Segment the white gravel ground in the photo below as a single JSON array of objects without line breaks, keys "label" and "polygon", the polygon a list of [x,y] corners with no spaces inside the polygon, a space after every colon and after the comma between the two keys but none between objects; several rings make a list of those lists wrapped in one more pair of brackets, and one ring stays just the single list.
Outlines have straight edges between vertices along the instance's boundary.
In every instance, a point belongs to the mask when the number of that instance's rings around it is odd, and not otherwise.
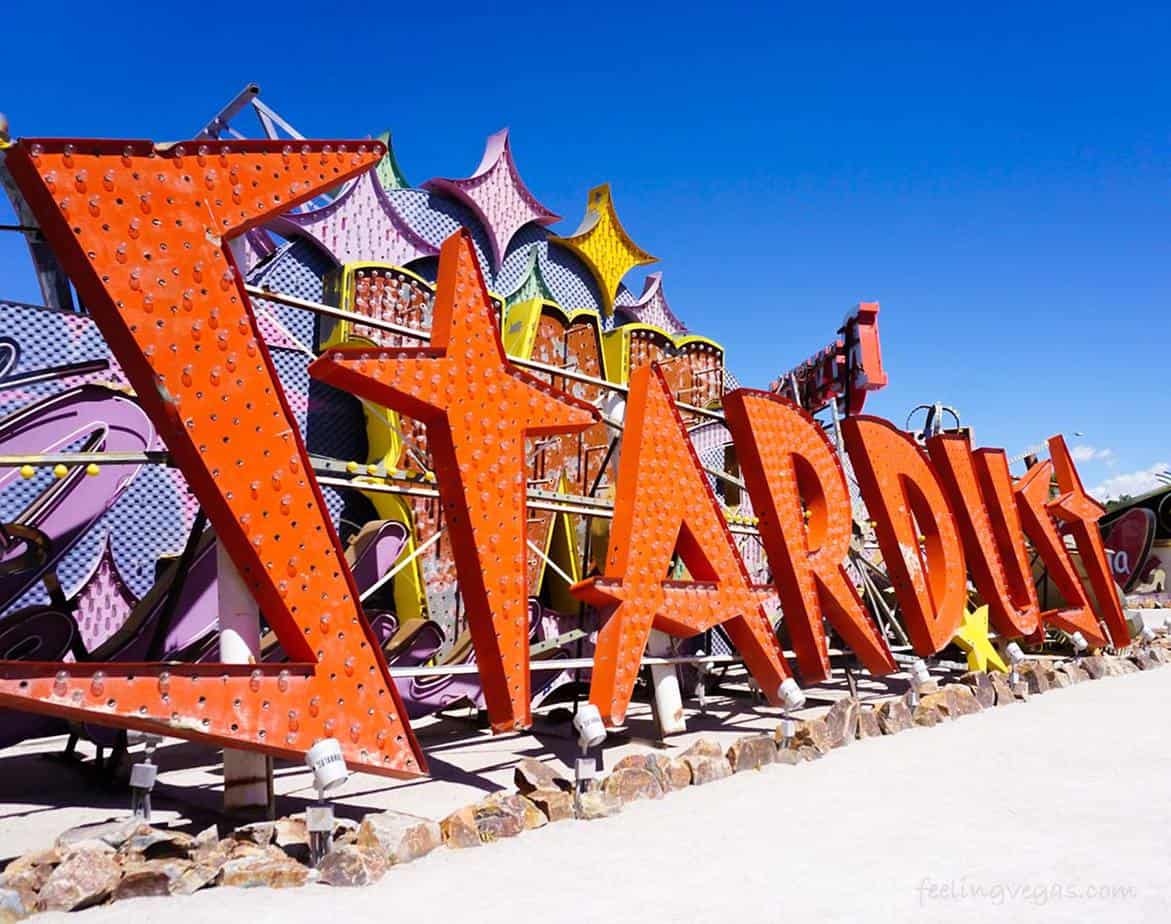
[{"label": "white gravel ground", "polygon": [[771,768],[633,807],[607,821],[559,823],[506,842],[462,852],[444,851],[391,872],[373,888],[343,891],[317,886],[287,891],[214,889],[183,899],[141,899],[67,916],[72,924],[118,921],[154,922],[425,921],[523,922],[532,921],[878,921],[1167,920],[1171,902],[1169,802],[1171,668],[1092,682],[937,727],[856,743],[812,765]]}]

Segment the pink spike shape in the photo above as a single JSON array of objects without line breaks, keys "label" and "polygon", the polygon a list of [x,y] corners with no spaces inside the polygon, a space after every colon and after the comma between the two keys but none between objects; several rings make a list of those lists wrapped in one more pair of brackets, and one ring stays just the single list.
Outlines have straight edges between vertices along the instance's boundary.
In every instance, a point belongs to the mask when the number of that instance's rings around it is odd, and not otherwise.
[{"label": "pink spike shape", "polygon": [[503,129],[488,138],[482,160],[474,174],[464,179],[433,178],[423,184],[423,188],[447,194],[468,207],[475,213],[487,232],[492,250],[494,270],[498,270],[511,239],[524,225],[534,222],[545,227],[562,219],[545,208],[528,189],[519,176],[510,149],[508,129]]},{"label": "pink spike shape", "polygon": [[617,304],[616,307],[636,322],[652,325],[672,334],[676,334],[685,331],[686,327],[671,310],[663,291],[661,271],[649,274],[644,281],[644,291],[637,300],[627,304]]},{"label": "pink spike shape", "polygon": [[419,236],[400,215],[378,181],[376,171],[370,170],[354,180],[343,192],[327,205],[309,212],[283,214],[267,226],[285,237],[305,236],[313,240],[330,254],[340,264],[359,261],[381,262],[395,266],[403,266],[416,259],[437,254],[438,249]]}]

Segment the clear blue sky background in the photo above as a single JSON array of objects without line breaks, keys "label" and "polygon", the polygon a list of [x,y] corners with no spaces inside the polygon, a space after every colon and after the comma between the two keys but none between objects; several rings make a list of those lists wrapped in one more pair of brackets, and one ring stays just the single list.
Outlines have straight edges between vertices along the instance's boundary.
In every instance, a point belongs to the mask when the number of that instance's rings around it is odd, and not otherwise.
[{"label": "clear blue sky background", "polygon": [[[1168,465],[1168,305],[1171,240],[1171,13],[1165,5],[1141,11],[1119,4],[836,5],[822,15],[810,4],[516,4],[501,12],[459,4],[156,3],[148,12],[75,3],[17,4],[6,12],[0,103],[16,134],[178,138],[189,136],[247,81],[259,82],[264,98],[309,137],[361,137],[389,127],[409,181],[472,172],[487,134],[510,125],[521,174],[544,203],[566,217],[560,231],[576,228],[589,186],[610,180],[620,216],[638,243],[659,257],[672,307],[694,328],[726,344],[730,365],[747,384],[760,385],[829,341],[844,313],[859,300],[879,300],[889,387],[871,406],[901,424],[913,404],[940,399],[959,408],[981,442],[1017,452],[1054,431],[1079,432],[1086,484],[1138,489],[1141,472]],[[0,296],[38,298],[20,240],[0,234]]]}]

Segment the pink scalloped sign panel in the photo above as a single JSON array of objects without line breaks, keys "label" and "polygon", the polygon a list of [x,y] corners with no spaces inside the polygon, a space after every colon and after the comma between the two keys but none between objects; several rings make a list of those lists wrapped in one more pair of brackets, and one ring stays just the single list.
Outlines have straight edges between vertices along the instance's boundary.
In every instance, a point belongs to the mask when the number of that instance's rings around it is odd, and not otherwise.
[{"label": "pink scalloped sign panel", "polygon": [[488,138],[483,157],[476,171],[469,177],[461,179],[434,178],[424,183],[423,188],[447,194],[469,207],[476,215],[487,232],[493,252],[493,267],[498,269],[513,237],[523,226],[532,223],[547,226],[561,220],[559,216],[544,207],[528,189],[521,179],[512,156],[507,128]]}]

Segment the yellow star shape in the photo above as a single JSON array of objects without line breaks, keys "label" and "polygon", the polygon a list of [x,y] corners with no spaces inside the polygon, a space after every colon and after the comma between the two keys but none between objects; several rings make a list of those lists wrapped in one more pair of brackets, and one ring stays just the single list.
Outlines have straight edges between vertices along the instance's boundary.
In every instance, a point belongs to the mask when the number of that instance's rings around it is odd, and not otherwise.
[{"label": "yellow star shape", "polygon": [[602,184],[589,192],[585,216],[577,230],[567,237],[550,237],[550,241],[565,247],[580,257],[590,270],[598,284],[602,299],[601,311],[607,315],[612,314],[615,295],[622,279],[633,267],[654,263],[657,259],[636,245],[622,226],[614,210],[609,184]]},{"label": "yellow star shape", "polygon": [[967,664],[970,671],[987,672],[990,667],[1007,674],[1008,668],[988,637],[989,615],[988,606],[984,605],[974,611],[966,610],[960,629],[952,641],[967,653]]}]

